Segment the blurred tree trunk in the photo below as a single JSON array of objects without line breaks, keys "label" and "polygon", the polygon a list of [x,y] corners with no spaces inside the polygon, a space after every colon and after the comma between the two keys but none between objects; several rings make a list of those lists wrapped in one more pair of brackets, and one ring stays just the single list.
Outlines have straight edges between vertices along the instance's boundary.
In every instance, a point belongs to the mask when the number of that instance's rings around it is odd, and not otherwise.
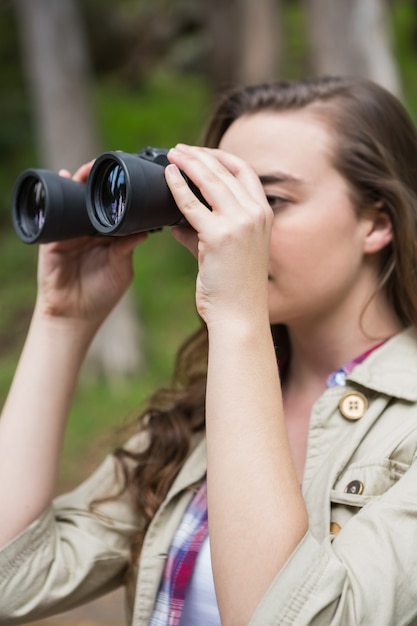
[{"label": "blurred tree trunk", "polygon": [[392,52],[389,13],[389,6],[386,0],[309,0],[305,0],[308,12],[312,53],[313,69],[316,74],[330,74],[360,76],[368,78],[382,85],[396,95],[401,96],[400,78]]},{"label": "blurred tree trunk", "polygon": [[42,160],[47,167],[56,170],[61,167],[65,167],[72,171],[82,163],[96,156],[98,152],[98,143],[90,97],[88,55],[82,27],[74,0],[15,0],[20,29],[23,60],[28,82],[32,93],[38,139]]},{"label": "blurred tree trunk", "polygon": [[278,71],[281,50],[280,13],[280,0],[207,0],[206,13],[207,32],[210,39],[209,52],[208,71],[214,90],[218,92],[238,84],[245,84],[259,82],[276,78]]},{"label": "blurred tree trunk", "polygon": [[280,52],[280,45],[282,38],[280,30],[279,9],[280,2],[276,0],[240,0],[241,32],[241,50],[237,78],[241,83],[246,84],[271,80],[277,77]]},{"label": "blurred tree trunk", "polygon": [[[95,122],[91,104],[89,58],[82,24],[74,0],[14,0],[19,26],[23,63],[31,93],[42,166],[55,170],[64,167],[73,171],[81,164],[98,155],[99,151]],[[86,367],[92,377],[103,374],[110,380],[119,379],[137,370],[140,363],[139,322],[134,310],[132,297],[128,294],[115,309],[108,320],[98,334],[88,357]]]}]

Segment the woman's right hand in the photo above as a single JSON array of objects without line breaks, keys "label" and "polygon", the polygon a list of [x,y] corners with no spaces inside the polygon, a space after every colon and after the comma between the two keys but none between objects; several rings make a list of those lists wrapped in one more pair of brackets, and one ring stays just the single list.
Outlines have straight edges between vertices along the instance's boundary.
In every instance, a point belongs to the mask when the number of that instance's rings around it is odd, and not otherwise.
[{"label": "woman's right hand", "polygon": [[[132,257],[135,246],[146,238],[146,232],[124,237],[114,237],[92,236],[41,245],[39,249],[37,311],[44,315],[86,322],[96,327],[101,323],[123,294],[131,282],[133,275]],[[78,182],[85,183],[93,163],[87,163],[80,168],[72,178]],[[63,170],[60,174],[69,178],[69,173]]]},{"label": "woman's right hand", "polygon": [[[132,258],[134,247],[147,237],[145,233],[128,237],[110,238],[95,236],[41,245],[39,251],[38,280],[38,294],[35,310],[19,363],[0,420],[0,509],[3,513],[0,528],[0,548],[15,537],[47,507],[54,493],[65,429],[80,368],[88,346],[97,328],[130,284],[133,275]],[[88,164],[81,167],[74,176],[75,181],[85,183],[92,165]]]}]

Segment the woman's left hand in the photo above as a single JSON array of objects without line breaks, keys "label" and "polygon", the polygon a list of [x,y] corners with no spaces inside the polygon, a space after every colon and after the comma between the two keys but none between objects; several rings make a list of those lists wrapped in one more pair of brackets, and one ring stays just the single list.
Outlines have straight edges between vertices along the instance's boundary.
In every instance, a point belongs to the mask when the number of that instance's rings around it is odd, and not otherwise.
[{"label": "woman's left hand", "polygon": [[[196,302],[198,310],[208,326],[227,317],[236,320],[244,316],[250,316],[259,311],[259,307],[267,308],[268,272],[270,237],[273,214],[258,176],[248,164],[233,155],[217,149],[186,146],[181,144],[167,154],[171,164],[166,169],[166,179],[177,205],[193,229],[175,227],[174,236],[197,256],[200,270],[197,279]],[[210,206],[212,211],[199,201],[184,179],[179,169],[194,183]]]}]

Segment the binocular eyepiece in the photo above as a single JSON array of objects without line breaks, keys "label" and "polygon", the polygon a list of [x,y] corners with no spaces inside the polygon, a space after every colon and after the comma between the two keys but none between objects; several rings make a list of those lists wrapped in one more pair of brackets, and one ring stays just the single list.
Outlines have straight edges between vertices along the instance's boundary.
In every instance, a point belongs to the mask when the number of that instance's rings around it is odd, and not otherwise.
[{"label": "binocular eyepiece", "polygon": [[[117,152],[107,152],[98,157],[94,163],[86,184],[77,183],[48,170],[36,169],[25,170],[16,181],[12,201],[12,222],[17,235],[24,243],[44,243],[95,234],[120,236],[145,231],[150,231],[177,224],[185,221],[174,200],[165,180],[164,169],[168,165],[167,150],[149,147],[136,154]],[[193,192],[207,205],[198,190],[184,175]]]}]

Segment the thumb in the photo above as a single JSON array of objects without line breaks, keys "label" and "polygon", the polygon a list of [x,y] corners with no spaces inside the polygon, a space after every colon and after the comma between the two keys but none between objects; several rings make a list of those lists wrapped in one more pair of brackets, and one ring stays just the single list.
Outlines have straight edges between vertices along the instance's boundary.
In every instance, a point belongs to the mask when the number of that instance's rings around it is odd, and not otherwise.
[{"label": "thumb", "polygon": [[196,259],[198,255],[198,237],[196,231],[190,226],[173,226],[171,230],[173,237],[181,244],[191,252]]}]

